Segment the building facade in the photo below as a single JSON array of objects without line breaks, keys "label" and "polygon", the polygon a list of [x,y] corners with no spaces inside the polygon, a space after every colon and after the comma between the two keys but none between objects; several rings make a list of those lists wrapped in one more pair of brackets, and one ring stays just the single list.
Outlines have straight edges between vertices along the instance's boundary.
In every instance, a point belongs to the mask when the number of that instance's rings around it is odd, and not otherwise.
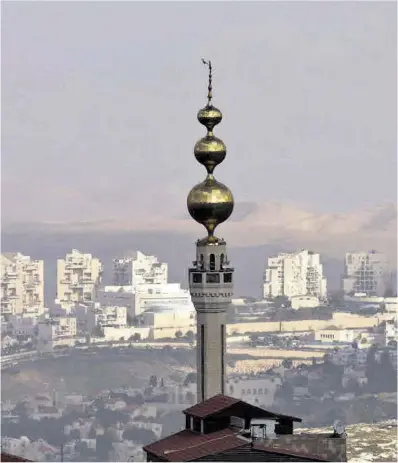
[{"label": "building facade", "polygon": [[151,284],[167,284],[168,278],[168,267],[167,263],[160,263],[157,257],[147,255],[137,250],[132,256],[121,258],[113,259],[113,284],[117,286],[131,286],[135,287],[140,285]]},{"label": "building facade", "polygon": [[323,274],[323,267],[320,261],[320,255],[308,250],[301,250],[294,253],[282,253],[268,259],[268,265],[265,271],[263,289],[263,299],[274,298],[280,296],[284,296],[290,298],[294,296],[301,296],[306,295],[315,296],[321,299],[325,298],[327,294],[327,284],[326,279]]},{"label": "building facade", "polygon": [[160,306],[178,309],[182,309],[192,313],[194,309],[189,291],[182,289],[179,283],[168,283],[166,284],[143,284],[136,286],[106,286],[100,289],[97,294],[97,300],[101,305],[118,306],[123,306],[127,308],[127,312],[130,317],[136,317],[156,306]]},{"label": "building facade", "polygon": [[191,217],[206,228],[207,237],[196,241],[196,257],[189,271],[189,284],[192,300],[197,313],[197,397],[198,403],[218,394],[224,394],[225,385],[226,319],[226,312],[231,302],[233,291],[233,279],[234,271],[228,260],[226,243],[224,239],[217,238],[214,234],[216,227],[227,220],[232,213],[234,205],[232,193],[226,186],[216,180],[213,174],[215,167],[223,161],[226,155],[226,145],[213,135],[213,128],[222,121],[222,112],[212,105],[212,69],[209,61],[209,69],[208,102],[206,107],[198,111],[198,120],[207,130],[207,135],[197,142],[194,149],[195,159],[206,168],[207,176],[205,180],[192,188],[187,199],[187,206]]},{"label": "building facade", "polygon": [[372,250],[368,252],[354,252],[346,253],[345,262],[345,273],[342,282],[342,288],[345,294],[349,294],[362,293],[368,296],[384,296],[386,291],[389,287],[390,281],[390,273],[387,259],[384,254]]},{"label": "building facade", "polygon": [[21,315],[26,312],[34,312],[39,315],[43,312],[44,306],[44,264],[42,260],[33,260],[29,256],[25,256],[20,253],[4,253],[1,257],[1,313],[4,315]]},{"label": "building facade", "polygon": [[57,260],[57,298],[62,307],[69,311],[73,309],[77,303],[81,303],[90,302],[95,300],[98,288],[101,282],[102,270],[102,266],[101,262],[98,258],[94,258],[91,254],[85,254],[73,249],[70,253],[66,254],[66,258]]}]

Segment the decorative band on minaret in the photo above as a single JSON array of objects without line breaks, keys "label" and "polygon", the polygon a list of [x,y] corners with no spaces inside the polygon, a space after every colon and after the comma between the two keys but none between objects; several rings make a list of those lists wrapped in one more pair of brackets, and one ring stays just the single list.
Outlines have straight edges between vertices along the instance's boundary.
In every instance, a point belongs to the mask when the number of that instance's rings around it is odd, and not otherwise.
[{"label": "decorative band on minaret", "polygon": [[216,180],[213,174],[215,167],[221,163],[226,157],[226,147],[222,140],[214,136],[213,131],[214,127],[222,121],[222,112],[212,105],[212,85],[213,71],[211,62],[202,60],[209,70],[207,105],[199,111],[197,116],[200,123],[206,127],[208,133],[197,142],[194,148],[195,159],[207,169],[207,175],[204,181],[194,186],[188,195],[187,206],[191,217],[206,228],[208,236],[196,242],[196,259],[193,263],[193,267],[189,269],[189,281],[191,296],[197,312],[197,340],[198,402],[202,401],[215,395],[225,393],[226,313],[231,301],[233,290],[233,268],[230,267],[227,255],[226,242],[214,236],[214,232],[217,226],[226,221],[232,213],[234,205],[234,200],[231,192],[228,187]]}]

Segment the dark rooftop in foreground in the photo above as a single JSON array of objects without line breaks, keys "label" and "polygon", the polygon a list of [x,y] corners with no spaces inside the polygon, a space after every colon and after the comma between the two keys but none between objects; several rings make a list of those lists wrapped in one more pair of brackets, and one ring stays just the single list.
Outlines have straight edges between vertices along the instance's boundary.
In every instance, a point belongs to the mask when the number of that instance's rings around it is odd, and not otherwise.
[{"label": "dark rooftop in foreground", "polygon": [[325,434],[293,434],[293,422],[301,422],[300,418],[275,413],[268,411],[234,398],[222,395],[218,395],[184,410],[186,421],[185,429],[179,432],[144,447],[147,457],[147,461],[227,461],[231,462],[238,461],[264,462],[269,461],[323,461],[346,462],[346,438],[332,432]]},{"label": "dark rooftop in foreground", "polygon": [[1,452],[1,462],[26,462],[31,461],[20,457],[9,454],[5,452]]}]

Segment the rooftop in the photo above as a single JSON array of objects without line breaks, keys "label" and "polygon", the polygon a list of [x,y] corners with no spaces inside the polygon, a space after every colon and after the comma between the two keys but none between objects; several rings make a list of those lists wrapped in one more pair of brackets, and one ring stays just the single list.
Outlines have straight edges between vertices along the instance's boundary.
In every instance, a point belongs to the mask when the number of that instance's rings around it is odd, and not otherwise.
[{"label": "rooftop", "polygon": [[226,411],[230,408],[238,405],[248,410],[253,418],[269,418],[278,420],[281,419],[299,422],[303,421],[300,418],[276,413],[268,411],[232,397],[219,394],[209,399],[195,405],[183,411],[184,414],[199,418],[206,418],[212,415],[219,414]]}]

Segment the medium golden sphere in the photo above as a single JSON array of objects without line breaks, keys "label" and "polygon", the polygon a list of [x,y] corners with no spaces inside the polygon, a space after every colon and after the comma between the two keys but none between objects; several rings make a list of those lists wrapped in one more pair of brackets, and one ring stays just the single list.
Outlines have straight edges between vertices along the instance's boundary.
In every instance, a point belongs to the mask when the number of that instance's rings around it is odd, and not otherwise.
[{"label": "medium golden sphere", "polygon": [[197,115],[198,121],[208,129],[208,131],[212,131],[215,126],[221,122],[222,118],[222,114],[220,110],[215,107],[211,105],[211,106],[207,105],[206,107],[200,110]]},{"label": "medium golden sphere", "polygon": [[210,235],[212,235],[216,227],[228,219],[233,211],[234,205],[234,201],[232,193],[228,187],[217,181],[212,175],[208,175],[206,179],[192,188],[187,198],[187,206],[189,213],[193,219],[204,226]]},{"label": "medium golden sphere", "polygon": [[209,174],[213,173],[215,167],[219,164],[225,159],[226,153],[226,147],[222,140],[216,137],[207,135],[198,141],[194,148],[195,159],[196,158],[198,162],[205,166]]}]

